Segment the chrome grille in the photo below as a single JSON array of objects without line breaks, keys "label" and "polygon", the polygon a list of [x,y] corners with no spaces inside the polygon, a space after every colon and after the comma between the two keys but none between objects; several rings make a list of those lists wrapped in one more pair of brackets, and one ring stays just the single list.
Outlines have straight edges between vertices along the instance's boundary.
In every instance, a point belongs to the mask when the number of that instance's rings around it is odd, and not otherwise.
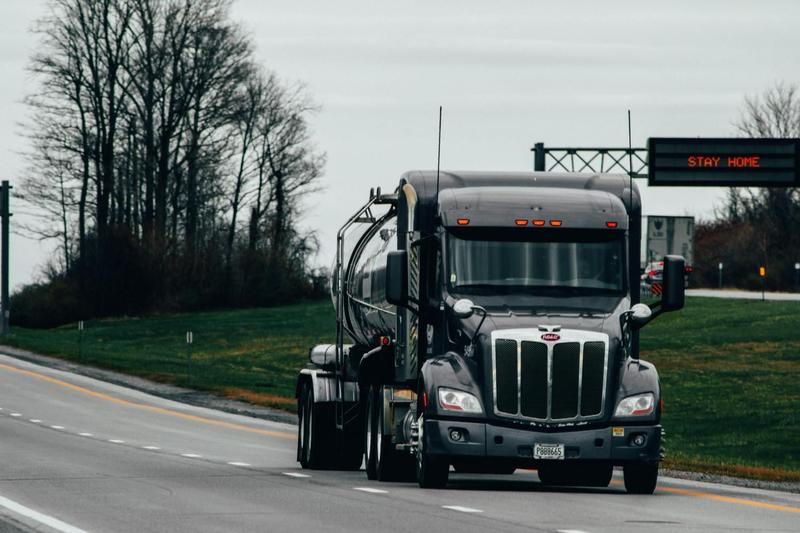
[{"label": "chrome grille", "polygon": [[581,421],[600,417],[603,413],[608,365],[608,335],[578,330],[563,330],[558,332],[560,339],[556,341],[545,341],[541,339],[542,331],[527,330],[497,330],[492,333],[492,360],[494,411],[496,415],[546,422]]}]

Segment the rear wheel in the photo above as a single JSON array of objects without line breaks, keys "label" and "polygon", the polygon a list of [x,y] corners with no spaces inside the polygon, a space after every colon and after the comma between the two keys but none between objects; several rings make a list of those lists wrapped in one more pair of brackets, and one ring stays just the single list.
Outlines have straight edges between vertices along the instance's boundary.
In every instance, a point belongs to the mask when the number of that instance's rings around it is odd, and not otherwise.
[{"label": "rear wheel", "polygon": [[627,492],[633,494],[652,494],[656,488],[658,476],[658,463],[633,462],[624,465],[624,482]]},{"label": "rear wheel", "polygon": [[303,469],[315,468],[321,468],[324,463],[322,445],[325,436],[319,434],[322,429],[318,415],[318,408],[314,401],[313,389],[309,384],[305,384],[302,389],[300,398],[298,414],[299,418],[298,425],[298,459]]}]

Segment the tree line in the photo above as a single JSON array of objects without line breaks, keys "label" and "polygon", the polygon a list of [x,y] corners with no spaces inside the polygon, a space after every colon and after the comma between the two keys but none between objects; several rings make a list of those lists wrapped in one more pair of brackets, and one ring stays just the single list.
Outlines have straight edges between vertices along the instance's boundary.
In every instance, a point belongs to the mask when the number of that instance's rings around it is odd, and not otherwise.
[{"label": "tree line", "polygon": [[[51,0],[48,15],[37,23],[40,44],[30,66],[38,88],[28,99],[32,117],[25,129],[31,140],[30,169],[21,187],[21,197],[44,215],[26,230],[58,242],[58,254],[49,262],[45,281],[25,288],[14,299],[17,323],[49,325],[82,317],[233,305],[266,305],[303,297],[313,290],[307,261],[317,246],[314,235],[297,229],[303,197],[315,190],[326,159],[313,143],[308,119],[316,107],[301,84],[287,84],[255,62],[252,39],[230,18],[230,0]],[[46,309],[47,320],[35,316]]]},{"label": "tree line", "polygon": [[[695,245],[696,265],[693,282],[701,286],[715,287],[718,283],[718,264],[723,262],[723,284],[728,287],[760,289],[762,282],[759,275],[759,266],[766,266],[765,288],[769,290],[799,290],[795,265],[800,259],[800,188],[730,188],[714,219],[699,223],[696,228]],[[800,89],[799,85],[780,82],[773,85],[761,94],[746,97],[741,115],[734,125],[739,136],[751,138],[800,138]]]}]

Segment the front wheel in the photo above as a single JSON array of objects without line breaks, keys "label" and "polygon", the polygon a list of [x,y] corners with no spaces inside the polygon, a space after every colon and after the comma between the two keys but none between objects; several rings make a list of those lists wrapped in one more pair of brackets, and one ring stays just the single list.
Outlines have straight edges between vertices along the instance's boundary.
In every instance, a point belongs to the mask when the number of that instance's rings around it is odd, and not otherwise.
[{"label": "front wheel", "polygon": [[658,463],[633,462],[624,465],[624,482],[627,492],[633,494],[653,494],[657,484],[658,474]]},{"label": "front wheel", "polygon": [[417,448],[417,456],[416,473],[419,486],[423,488],[444,488],[447,484],[449,476],[449,463],[441,458],[430,454],[426,451],[424,443],[424,420],[421,416],[418,420],[419,428],[419,442]]}]

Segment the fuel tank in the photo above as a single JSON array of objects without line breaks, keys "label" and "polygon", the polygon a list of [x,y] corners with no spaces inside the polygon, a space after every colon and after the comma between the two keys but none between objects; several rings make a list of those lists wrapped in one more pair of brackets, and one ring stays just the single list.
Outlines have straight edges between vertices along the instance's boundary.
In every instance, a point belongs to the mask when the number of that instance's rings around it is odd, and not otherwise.
[{"label": "fuel tank", "polygon": [[[388,253],[397,249],[397,230],[396,217],[390,214],[377,220],[374,224],[357,227],[345,236],[343,248],[342,289],[342,317],[347,333],[354,343],[367,347],[377,346],[380,336],[395,337],[396,323],[396,308],[386,301],[385,280],[387,257]],[[332,269],[331,294],[334,307],[336,309],[339,284],[336,278],[337,272],[335,265]]]}]

